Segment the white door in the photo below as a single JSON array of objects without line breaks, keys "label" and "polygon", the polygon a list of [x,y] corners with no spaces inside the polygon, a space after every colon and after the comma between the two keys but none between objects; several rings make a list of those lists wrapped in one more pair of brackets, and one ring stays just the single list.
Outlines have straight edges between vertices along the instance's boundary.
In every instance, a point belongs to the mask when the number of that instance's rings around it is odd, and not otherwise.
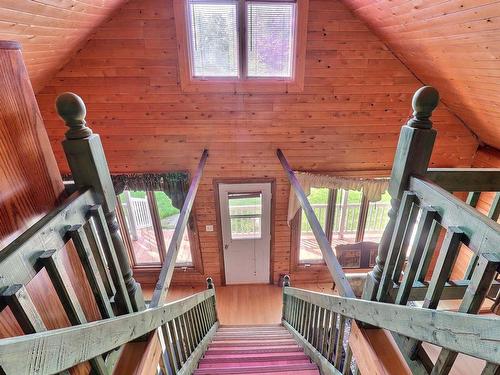
[{"label": "white door", "polygon": [[271,203],[271,183],[226,184],[222,183],[219,186],[219,197],[226,284],[263,283],[269,283],[270,277]]}]

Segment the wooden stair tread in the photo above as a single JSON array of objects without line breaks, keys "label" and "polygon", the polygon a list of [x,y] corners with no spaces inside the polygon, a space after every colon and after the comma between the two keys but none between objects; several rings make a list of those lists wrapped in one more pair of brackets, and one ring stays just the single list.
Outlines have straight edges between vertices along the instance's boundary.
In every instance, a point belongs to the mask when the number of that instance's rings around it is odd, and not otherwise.
[{"label": "wooden stair tread", "polygon": [[316,365],[311,363],[301,363],[299,364],[294,364],[274,366],[256,366],[244,368],[245,367],[229,367],[225,368],[219,367],[207,368],[203,368],[195,370],[194,375],[226,374],[251,374],[274,373],[284,373],[282,374],[294,373],[301,371],[308,370],[307,374],[320,374],[318,369]]},{"label": "wooden stair tread", "polygon": [[303,352],[298,351],[294,352],[285,353],[281,352],[269,353],[256,353],[234,354],[228,354],[216,355],[210,354],[206,355],[201,361],[202,362],[233,361],[235,360],[244,361],[262,361],[272,359],[286,360],[291,359],[289,360],[308,358]]},{"label": "wooden stair tread", "polygon": [[318,368],[303,351],[289,332],[283,326],[273,325],[261,325],[259,326],[223,326],[219,328],[203,357],[199,362],[198,369],[193,373],[198,375],[219,374],[259,374],[272,373],[277,375],[286,374],[319,375]]},{"label": "wooden stair tread", "polygon": [[234,354],[257,353],[277,353],[302,352],[302,349],[298,346],[280,346],[272,347],[274,346],[266,347],[259,347],[255,346],[253,347],[228,347],[214,348],[209,352],[206,353],[206,355]]}]

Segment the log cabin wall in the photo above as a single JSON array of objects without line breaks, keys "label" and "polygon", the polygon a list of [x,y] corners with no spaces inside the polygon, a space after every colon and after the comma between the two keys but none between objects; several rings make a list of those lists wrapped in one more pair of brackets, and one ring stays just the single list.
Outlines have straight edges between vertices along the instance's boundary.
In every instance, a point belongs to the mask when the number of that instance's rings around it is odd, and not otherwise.
[{"label": "log cabin wall", "polygon": [[[276,179],[273,262],[273,280],[290,270],[290,230],[286,222],[289,185],[275,154],[276,147],[282,148],[294,168],[299,170],[362,173],[389,174],[400,128],[410,114],[412,93],[422,84],[388,49],[380,40],[339,1],[310,0],[304,91],[299,94],[247,94],[243,93],[195,94],[183,93],[178,82],[178,64],[172,0],[136,0],[124,5],[111,20],[99,28],[93,38],[45,87],[37,96],[56,157],[62,172],[68,171],[60,144],[65,128],[54,112],[54,100],[59,92],[72,91],[82,96],[88,107],[88,121],[93,130],[101,135],[111,171],[115,173],[165,171],[186,169],[193,172],[203,149],[208,149],[210,154],[195,204],[205,274],[197,277],[174,276],[175,283],[201,283],[208,274],[219,284],[221,280],[220,251],[216,226],[213,232],[205,232],[205,225],[216,225],[216,210],[213,180],[217,178],[259,178],[268,177]],[[433,117],[438,136],[431,166],[468,167],[477,148],[476,137],[442,104]],[[327,270],[292,274],[295,280],[329,280]]]}]

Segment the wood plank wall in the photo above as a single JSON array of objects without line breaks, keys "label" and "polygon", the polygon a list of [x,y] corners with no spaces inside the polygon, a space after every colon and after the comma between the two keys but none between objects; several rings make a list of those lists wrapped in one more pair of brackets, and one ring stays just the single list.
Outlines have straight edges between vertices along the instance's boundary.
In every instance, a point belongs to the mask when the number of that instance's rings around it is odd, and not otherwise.
[{"label": "wood plank wall", "polygon": [[34,89],[38,91],[76,52],[88,38],[95,28],[110,16],[124,0],[87,0],[43,1],[21,0],[2,0],[0,4],[0,40],[14,40],[23,44],[23,54]]},{"label": "wood plank wall", "polygon": [[[179,88],[175,31],[172,0],[143,0],[129,2],[108,22],[97,30],[93,38],[37,96],[56,157],[63,172],[67,171],[60,144],[65,128],[54,112],[54,101],[57,93],[70,90],[81,95],[88,106],[88,122],[95,132],[101,134],[110,167],[113,172],[143,172],[185,169],[193,172],[203,149],[208,148],[210,155],[195,204],[205,275],[211,275],[219,283],[221,274],[217,230],[207,233],[204,226],[217,224],[213,178],[271,177],[276,179],[276,203],[274,259],[274,280],[290,270],[290,232],[286,219],[289,185],[275,154],[276,147],[282,148],[295,169],[315,171],[390,171],[400,127],[410,114],[412,93],[422,84],[392,54],[387,47],[337,0],[310,0],[304,93],[298,94],[183,94]],[[477,146],[476,138],[441,104],[434,117],[438,138],[432,160],[432,166],[470,166]],[[312,281],[328,278],[324,271],[293,274],[293,278]],[[176,275],[174,282],[196,283],[203,280],[201,276],[188,278]]]},{"label": "wood plank wall", "polygon": [[401,0],[383,1],[359,0],[344,0],[345,4],[351,9],[374,30],[416,75],[426,83],[433,85],[440,90],[443,100],[479,137],[485,143],[500,149],[500,128],[498,124],[500,100],[500,41],[498,37],[500,17],[500,7],[497,0],[439,1],[432,0],[414,1]]},{"label": "wood plank wall", "polygon": [[[63,183],[51,148],[22,57],[20,50],[10,43],[0,42],[0,121],[0,252],[11,242],[42,217],[57,206],[61,199],[65,198]],[[52,329],[69,326],[70,324],[55,290],[46,271],[42,270],[27,284],[26,288],[46,327]],[[88,321],[100,319],[100,314],[89,284],[73,244],[70,241],[62,252],[62,260]],[[23,332],[9,308],[0,307],[0,338],[21,335]],[[89,369],[85,363],[71,370],[71,374],[87,374]]]}]

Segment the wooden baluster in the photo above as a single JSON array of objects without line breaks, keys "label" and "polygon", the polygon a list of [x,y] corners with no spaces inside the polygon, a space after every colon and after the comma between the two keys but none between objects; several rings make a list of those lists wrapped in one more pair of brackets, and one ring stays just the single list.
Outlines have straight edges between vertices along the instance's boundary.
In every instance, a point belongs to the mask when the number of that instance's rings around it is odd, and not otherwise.
[{"label": "wooden baluster", "polygon": [[[58,296],[71,324],[76,325],[86,323],[87,321],[72,285],[72,284],[63,264],[56,250],[50,250],[43,253],[39,258],[40,263],[46,270],[58,295]],[[90,360],[91,368],[99,375],[109,374],[102,356],[98,356]]]},{"label": "wooden baluster", "polygon": [[343,351],[343,341],[345,329],[345,320],[346,320],[345,316],[341,315],[340,316],[339,323],[339,327],[337,331],[337,338],[335,348],[335,360],[334,364],[335,368],[339,369]]},{"label": "wooden baluster", "polygon": [[430,159],[436,135],[436,131],[432,127],[430,117],[439,102],[439,94],[434,88],[427,86],[418,90],[413,97],[412,105],[414,110],[412,118],[402,127],[391,174],[390,184],[388,190],[391,197],[391,208],[388,213],[389,221],[385,229],[380,242],[375,267],[368,275],[365,284],[363,299],[374,300],[377,294],[378,287],[383,273],[392,237],[394,231],[401,198],[405,190],[407,190],[410,176],[415,175],[425,175]]},{"label": "wooden baluster", "polygon": [[[116,198],[104,152],[99,136],[93,133],[85,124],[86,108],[81,98],[72,93],[64,93],[57,98],[56,102],[57,112],[69,128],[65,135],[65,139],[62,143],[72,175],[77,188],[92,187],[97,195],[98,203],[102,205],[108,228],[128,293],[131,302],[135,311],[144,310],[145,304],[140,286],[133,278],[127,251],[120,233],[115,211],[116,207]],[[124,314],[127,310],[125,301],[119,301],[121,310]]]},{"label": "wooden baluster", "polygon": [[83,226],[85,231],[85,235],[89,244],[91,251],[99,272],[100,276],[105,288],[108,298],[112,298],[116,293],[115,286],[108,268],[106,263],[100,239],[99,239],[91,219]]},{"label": "wooden baluster", "polygon": [[114,314],[102,280],[100,274],[98,267],[94,258],[83,226],[79,225],[71,227],[68,231],[68,233],[74,244],[85,272],[100,311],[102,318],[109,318],[114,317]]},{"label": "wooden baluster", "polygon": [[480,197],[481,193],[482,192],[470,192],[467,197],[466,202],[468,204],[472,207],[476,207]]},{"label": "wooden baluster", "polygon": [[419,282],[424,282],[429,268],[430,263],[434,254],[436,246],[440,236],[442,227],[437,221],[433,221],[429,236],[425,245],[421,261],[419,267],[417,271],[416,278]]},{"label": "wooden baluster", "polygon": [[391,278],[393,283],[399,285],[400,283],[401,274],[406,263],[407,257],[406,249],[409,249],[413,231],[415,230],[417,218],[420,211],[419,205],[414,204],[411,210],[404,236],[403,241],[401,245],[399,254],[394,267]]},{"label": "wooden baluster", "polygon": [[402,200],[402,204],[397,217],[394,231],[388,251],[387,259],[381,279],[377,296],[377,300],[381,302],[385,301],[389,292],[389,289],[392,289],[392,276],[399,254],[405,250],[402,247],[403,239],[407,236],[409,237],[407,230],[409,223],[410,212],[417,200],[415,194],[407,191],[405,191]]},{"label": "wooden baluster", "polygon": [[461,243],[463,237],[463,233],[458,227],[449,227],[439,253],[438,257],[426,295],[423,306],[425,308],[436,309],[446,282],[449,278],[453,269],[454,264],[459,252]]},{"label": "wooden baluster", "polygon": [[500,375],[500,365],[493,363],[487,363],[484,368],[481,374],[482,375]]},{"label": "wooden baluster", "polygon": [[306,301],[302,300],[298,300],[300,301],[300,313],[299,330],[298,330],[301,335],[304,336],[305,329],[306,311],[307,304]]},{"label": "wooden baluster", "polygon": [[184,362],[186,362],[189,357],[189,354],[186,343],[186,339],[183,325],[182,318],[183,317],[179,316],[178,317],[174,319],[177,335],[182,357]]},{"label": "wooden baluster", "polygon": [[321,347],[321,351],[320,349],[321,354],[325,357],[327,357],[327,355],[328,333],[332,323],[331,322],[331,311],[327,309],[326,308],[325,315],[325,319],[323,329],[323,333]]},{"label": "wooden baluster", "polygon": [[[471,314],[477,314],[500,265],[500,257],[496,254],[490,254],[484,253],[479,256],[478,264],[473,274],[469,285],[465,293],[458,311],[459,312]],[[452,367],[457,356],[457,353],[446,349],[442,349],[438,357],[432,370],[431,375],[444,375],[448,374]]]},{"label": "wooden baluster", "polygon": [[328,353],[326,358],[333,364],[334,362],[335,348],[334,350],[335,341],[337,334],[337,319],[338,321],[337,313],[332,312],[332,322],[330,327],[329,336]]},{"label": "wooden baluster", "polygon": [[344,361],[342,374],[345,375],[349,375],[351,371],[350,366],[351,366],[352,358],[352,351],[349,344],[348,343],[347,347],[345,359]]},{"label": "wooden baluster", "polygon": [[318,322],[317,326],[318,326],[317,330],[318,330],[316,337],[315,348],[321,353],[323,335],[324,335],[323,331],[324,325],[324,308],[319,307],[319,311]]},{"label": "wooden baluster", "polygon": [[178,361],[179,368],[181,368],[185,361],[179,342],[179,337],[177,333],[176,327],[175,320],[172,320],[168,322],[168,326],[169,332],[171,336],[172,341],[175,355]]},{"label": "wooden baluster", "polygon": [[[456,259],[458,255],[463,234],[461,230],[455,227],[449,227],[439,253],[429,286],[424,301],[423,308],[436,309],[437,307],[446,283],[450,276]],[[420,343],[418,340],[410,339],[406,345],[409,356],[413,360],[417,358]]]},{"label": "wooden baluster", "polygon": [[433,222],[437,217],[437,211],[430,207],[422,207],[420,219],[417,227],[414,240],[402,281],[399,287],[395,302],[397,304],[406,305],[408,300],[413,283],[422,258],[425,247]]},{"label": "wooden baluster", "polygon": [[94,223],[97,235],[100,240],[103,252],[104,252],[112,279],[116,288],[116,294],[115,299],[119,305],[121,302],[121,310],[125,313],[129,313],[134,311],[128,294],[124,279],[122,275],[120,266],[108,228],[106,224],[106,220],[101,205],[95,205],[89,209],[89,213]]},{"label": "wooden baluster", "polygon": [[14,285],[10,286],[0,294],[0,301],[3,306],[9,306],[19,325],[25,334],[29,334],[33,333],[46,331],[46,328],[25,287],[19,283]]},{"label": "wooden baluster", "polygon": [[168,359],[171,365],[172,372],[175,374],[177,373],[181,366],[177,356],[174,349],[176,345],[173,343],[173,339],[169,332],[168,323],[161,326],[161,329],[163,336]]},{"label": "wooden baluster", "polygon": [[197,306],[195,306],[191,311],[193,316],[193,320],[195,324],[195,328],[196,338],[198,344],[200,343],[203,337],[202,335],[201,322]]},{"label": "wooden baluster", "polygon": [[[14,284],[3,291],[0,295],[0,304],[10,308],[24,334],[29,334],[46,331],[46,327],[42,319],[28,293],[25,287],[20,284]],[[58,374],[65,375],[71,375],[67,369]]]}]

